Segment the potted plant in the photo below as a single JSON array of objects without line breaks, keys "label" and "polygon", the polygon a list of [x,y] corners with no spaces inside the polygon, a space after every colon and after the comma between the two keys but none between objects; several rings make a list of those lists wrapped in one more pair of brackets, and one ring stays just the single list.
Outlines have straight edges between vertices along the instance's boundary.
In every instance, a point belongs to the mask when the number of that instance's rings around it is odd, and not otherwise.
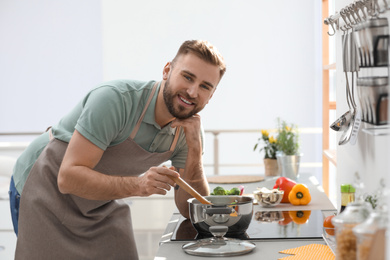
[{"label": "potted plant", "polygon": [[299,154],[299,135],[298,130],[296,125],[292,124],[287,124],[286,121],[283,121],[278,118],[278,130],[277,151],[276,156],[278,163],[279,169],[279,173],[283,176],[291,179],[296,180],[298,176],[299,167],[301,154]]},{"label": "potted plant", "polygon": [[258,140],[254,147],[254,152],[261,144],[262,146],[263,147],[258,150],[261,151],[259,152],[264,151],[264,160],[263,158],[265,169],[265,176],[274,176],[278,175],[278,165],[276,157],[277,147],[277,138],[274,137],[269,135],[269,131],[267,130],[261,130],[261,136]]}]

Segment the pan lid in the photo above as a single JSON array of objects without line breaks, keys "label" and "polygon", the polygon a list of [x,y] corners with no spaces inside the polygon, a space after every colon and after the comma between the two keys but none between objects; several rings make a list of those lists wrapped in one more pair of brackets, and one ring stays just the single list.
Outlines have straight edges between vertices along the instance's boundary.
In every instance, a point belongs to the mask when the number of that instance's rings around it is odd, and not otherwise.
[{"label": "pan lid", "polygon": [[187,254],[201,256],[229,256],[242,255],[251,252],[257,246],[250,242],[237,239],[222,237],[227,233],[228,227],[226,226],[213,226],[208,229],[215,237],[209,238],[201,239],[197,241],[188,243],[182,246],[183,249]]}]

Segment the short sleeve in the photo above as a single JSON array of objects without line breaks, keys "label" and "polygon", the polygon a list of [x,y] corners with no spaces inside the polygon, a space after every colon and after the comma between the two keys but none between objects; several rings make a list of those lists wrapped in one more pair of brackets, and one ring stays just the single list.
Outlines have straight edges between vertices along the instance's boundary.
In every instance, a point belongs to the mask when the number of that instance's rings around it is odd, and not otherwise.
[{"label": "short sleeve", "polygon": [[102,86],[90,92],[83,101],[82,106],[82,111],[75,128],[82,135],[101,149],[105,150],[118,135],[122,130],[125,124],[126,107],[128,110],[130,106],[125,107],[125,103],[121,94],[116,88],[108,86]]}]

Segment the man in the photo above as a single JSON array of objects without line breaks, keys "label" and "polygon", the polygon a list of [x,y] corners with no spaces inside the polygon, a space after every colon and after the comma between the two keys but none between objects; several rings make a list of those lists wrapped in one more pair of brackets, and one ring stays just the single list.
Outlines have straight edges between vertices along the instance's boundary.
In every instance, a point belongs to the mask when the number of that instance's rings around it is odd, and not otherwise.
[{"label": "man", "polygon": [[[220,80],[226,69],[223,58],[213,46],[206,41],[184,41],[173,61],[164,65],[162,82],[145,82],[130,80],[108,82],[94,89],[67,115],[58,123],[31,144],[18,160],[11,183],[11,210],[18,238],[15,259],[138,259],[131,223],[130,208],[119,199],[134,196],[149,196],[153,194],[165,194],[175,184],[170,177],[180,176],[202,194],[207,195],[209,191],[202,167],[202,138],[201,123],[198,112],[202,110],[212,97]],[[191,196],[178,187],[175,191],[175,202],[181,214],[188,218],[188,206],[186,200]],[[21,193],[19,223],[17,216],[18,208],[16,199]],[[173,167],[169,168],[158,166],[171,159]]]}]

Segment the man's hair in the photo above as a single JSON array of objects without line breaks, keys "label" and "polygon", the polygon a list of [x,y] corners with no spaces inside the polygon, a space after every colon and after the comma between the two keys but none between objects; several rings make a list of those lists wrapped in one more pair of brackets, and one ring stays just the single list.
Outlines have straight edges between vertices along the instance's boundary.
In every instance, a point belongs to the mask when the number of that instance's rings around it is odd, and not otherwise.
[{"label": "man's hair", "polygon": [[220,77],[221,79],[226,70],[226,65],[224,59],[217,49],[217,48],[207,41],[203,40],[188,40],[183,43],[179,49],[175,57],[172,62],[174,63],[179,56],[191,53],[195,55],[201,59],[211,64],[219,67],[220,73]]}]

